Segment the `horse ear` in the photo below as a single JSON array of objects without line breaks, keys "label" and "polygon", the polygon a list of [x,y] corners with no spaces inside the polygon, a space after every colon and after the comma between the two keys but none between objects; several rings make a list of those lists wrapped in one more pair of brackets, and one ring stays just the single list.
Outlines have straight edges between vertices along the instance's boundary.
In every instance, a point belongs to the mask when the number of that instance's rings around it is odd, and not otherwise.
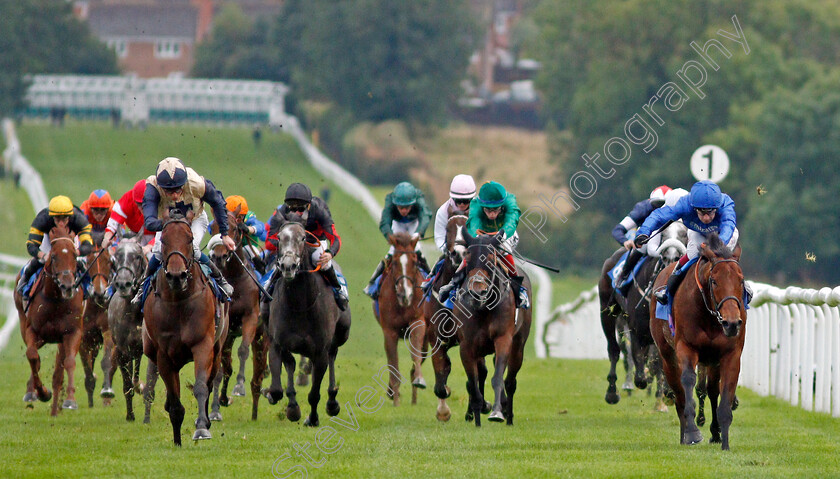
[{"label": "horse ear", "polygon": [[419,233],[413,233],[411,237],[411,246],[412,248],[416,247],[417,242],[420,240],[420,236]]},{"label": "horse ear", "polygon": [[741,245],[738,243],[734,249],[733,252],[733,256],[736,260],[740,261],[741,254],[742,252]]},{"label": "horse ear", "polygon": [[703,257],[710,261],[714,261],[715,257],[714,253],[705,242],[701,244],[700,248],[700,252]]},{"label": "horse ear", "polygon": [[389,233],[387,237],[387,240],[389,244],[396,246],[396,240],[394,234]]},{"label": "horse ear", "polygon": [[469,246],[473,244],[475,239],[469,232],[465,227],[462,232],[464,240],[467,246]]},{"label": "horse ear", "polygon": [[236,217],[238,217],[241,211],[242,207],[242,206],[240,203],[234,210],[233,212]]}]

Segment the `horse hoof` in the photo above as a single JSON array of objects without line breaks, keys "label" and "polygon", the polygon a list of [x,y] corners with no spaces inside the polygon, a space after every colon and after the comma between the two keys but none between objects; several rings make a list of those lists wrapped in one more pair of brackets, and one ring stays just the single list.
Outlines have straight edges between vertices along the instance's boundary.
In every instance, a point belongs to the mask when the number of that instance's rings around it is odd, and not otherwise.
[{"label": "horse hoof", "polygon": [[484,404],[484,406],[481,411],[482,414],[487,414],[491,412],[492,408],[492,404],[487,401],[485,401]]},{"label": "horse hoof", "polygon": [[192,438],[195,441],[201,440],[212,439],[212,435],[208,429],[202,429],[204,428],[200,429],[196,429]]},{"label": "horse hoof", "polygon": [[135,420],[135,416],[132,414],[128,414],[126,417],[126,421],[129,422],[134,422]]},{"label": "horse hoof", "polygon": [[296,385],[299,386],[307,386],[309,383],[309,379],[308,375],[304,374],[299,374],[296,380]]},{"label": "horse hoof", "polygon": [[73,410],[77,410],[78,406],[75,400],[71,400],[69,399],[64,401],[62,405],[62,409]]},{"label": "horse hoof", "polygon": [[505,420],[503,413],[500,411],[492,411],[488,417],[488,420],[492,422],[504,422]]},{"label": "horse hoof", "polygon": [[696,419],[696,423],[698,427],[700,427],[704,426],[705,422],[706,419],[704,414],[699,414]]},{"label": "horse hoof", "polygon": [[318,426],[319,428],[319,420],[317,419],[311,419],[311,417],[307,417],[304,421],[304,426],[317,428]]},{"label": "horse hoof", "polygon": [[[299,406],[287,406],[286,411],[286,418],[293,422],[300,420],[301,412]],[[308,417],[307,420],[308,422]]]},{"label": "horse hoof", "polygon": [[103,388],[100,393],[100,397],[110,399],[115,397],[115,394],[112,388]]},{"label": "horse hoof", "polygon": [[267,398],[268,402],[272,405],[276,404],[283,398],[283,394],[282,390],[274,392],[268,389],[263,389],[262,391],[263,395]]},{"label": "horse hoof", "polygon": [[737,410],[737,409],[739,405],[739,401],[737,396],[735,396],[732,402],[732,405],[731,410],[733,411]]},{"label": "horse hoof", "polygon": [[722,439],[721,439],[720,435],[713,435],[710,439],[710,444],[718,443],[722,443]]},{"label": "horse hoof", "polygon": [[630,392],[635,388],[633,383],[628,380],[622,385],[622,389],[626,391]]},{"label": "horse hoof", "polygon": [[211,412],[209,415],[209,420],[212,421],[221,421],[223,420],[222,416],[220,412]]},{"label": "horse hoof", "polygon": [[246,393],[245,388],[243,384],[236,384],[233,389],[232,394],[232,396],[241,397],[246,397]]},{"label": "horse hoof", "polygon": [[52,398],[52,392],[49,390],[45,390],[45,392],[42,396],[39,392],[37,396],[39,401],[44,402],[49,402]]},{"label": "horse hoof", "polygon": [[328,415],[332,417],[336,416],[340,413],[341,407],[340,409],[340,404],[336,401],[331,401],[333,402],[328,401],[326,407],[326,411]]},{"label": "horse hoof", "polygon": [[451,418],[451,413],[450,409],[445,411],[438,411],[436,415],[438,421],[443,422],[448,422]]},{"label": "horse hoof", "polygon": [[663,402],[665,401],[657,401],[653,409],[657,412],[667,413],[668,411],[668,406]]},{"label": "horse hoof", "polygon": [[647,388],[648,383],[646,379],[635,379],[635,384],[637,388],[643,390]]},{"label": "horse hoof", "polygon": [[37,395],[33,392],[28,392],[23,396],[23,401],[27,403],[34,403],[37,399]]},{"label": "horse hoof", "polygon": [[228,407],[230,406],[232,402],[230,398],[226,396],[222,396],[219,401],[220,405],[224,407]]},{"label": "horse hoof", "polygon": [[609,404],[613,404],[611,405],[617,404],[620,400],[620,396],[614,391],[608,391],[606,395],[605,396],[605,401]]},{"label": "horse hoof", "polygon": [[686,445],[693,445],[701,443],[703,439],[702,434],[699,430],[692,432],[686,432],[685,437],[683,443]]},{"label": "horse hoof", "polygon": [[420,377],[412,381],[412,385],[417,388],[424,389],[426,389],[427,386],[425,381],[424,378]]},{"label": "horse hoof", "polygon": [[474,420],[474,416],[471,410],[468,410],[465,414],[465,421],[467,422],[471,422]]}]

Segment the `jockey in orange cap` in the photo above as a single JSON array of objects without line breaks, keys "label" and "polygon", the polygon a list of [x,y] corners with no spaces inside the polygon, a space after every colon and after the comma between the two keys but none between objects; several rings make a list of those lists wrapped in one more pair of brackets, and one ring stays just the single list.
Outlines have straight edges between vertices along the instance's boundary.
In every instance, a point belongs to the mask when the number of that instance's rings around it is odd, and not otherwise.
[{"label": "jockey in orange cap", "polygon": [[90,197],[81,203],[80,208],[83,211],[92,227],[92,232],[97,233],[104,233],[109,219],[112,207],[114,203],[108,191],[101,189],[96,189],[88,196]]}]

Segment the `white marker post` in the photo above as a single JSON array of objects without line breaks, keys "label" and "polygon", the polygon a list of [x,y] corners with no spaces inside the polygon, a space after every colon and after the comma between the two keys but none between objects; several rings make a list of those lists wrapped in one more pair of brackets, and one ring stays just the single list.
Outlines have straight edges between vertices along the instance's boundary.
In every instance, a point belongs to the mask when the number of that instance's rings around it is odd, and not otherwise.
[{"label": "white marker post", "polygon": [[709,180],[715,183],[719,183],[727,176],[729,169],[729,158],[725,151],[721,148],[715,145],[704,145],[699,148],[692,154],[690,162],[690,168],[693,175],[698,181]]}]

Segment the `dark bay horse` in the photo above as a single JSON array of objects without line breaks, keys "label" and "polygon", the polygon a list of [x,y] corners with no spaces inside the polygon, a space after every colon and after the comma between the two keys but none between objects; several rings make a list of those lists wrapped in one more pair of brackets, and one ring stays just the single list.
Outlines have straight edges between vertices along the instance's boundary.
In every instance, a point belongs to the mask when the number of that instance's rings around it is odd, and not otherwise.
[{"label": "dark bay horse", "polygon": [[[400,339],[408,334],[408,339],[413,364],[411,369],[412,385],[412,404],[416,404],[417,388],[426,389],[426,383],[422,375],[421,365],[423,357],[422,352],[426,326],[421,305],[423,297],[420,287],[423,280],[423,274],[420,270],[415,248],[420,236],[406,233],[389,234],[388,242],[394,246],[394,253],[387,263],[381,278],[380,293],[377,309],[374,304],[374,314],[383,332],[387,361],[392,370],[399,370],[399,365],[397,348]],[[396,376],[392,374],[389,380],[388,394],[393,398],[394,406],[398,406],[400,401],[399,387],[400,383]]]},{"label": "dark bay horse", "polygon": [[[21,334],[26,345],[26,355],[32,370],[23,401],[30,403],[37,399],[43,402],[53,399],[51,415],[56,416],[59,411],[58,401],[61,396],[64,372],[68,374],[67,399],[62,403],[61,408],[74,410],[78,408],[75,398],[75,386],[74,375],[76,364],[76,356],[80,346],[83,332],[82,314],[83,306],[83,295],[76,283],[77,263],[75,246],[72,234],[66,226],[53,228],[49,233],[51,247],[31,300],[28,309],[24,312],[23,299],[18,291],[14,291],[14,302],[19,314]],[[41,362],[38,351],[45,343],[58,343],[58,350],[52,384],[54,394],[44,386],[39,375]]]},{"label": "dark bay horse", "polygon": [[[223,420],[218,406],[228,406],[231,402],[227,392],[230,378],[233,372],[231,354],[234,340],[238,337],[243,338],[238,350],[239,368],[232,396],[245,397],[245,369],[249,354],[249,347],[254,349],[253,364],[254,371],[251,383],[252,401],[252,420],[256,420],[261,386],[267,367],[263,350],[264,341],[255,341],[259,329],[263,328],[259,318],[260,306],[260,292],[255,280],[255,272],[243,249],[247,239],[238,226],[244,224],[237,219],[239,210],[232,212],[227,210],[228,231],[237,246],[231,253],[222,243],[213,247],[210,256],[227,280],[235,288],[231,299],[229,317],[229,331],[222,352],[220,376],[214,381],[214,391],[210,416],[210,420]],[[218,227],[214,224],[214,233],[218,233]]]},{"label": "dark bay horse", "polygon": [[617,378],[616,367],[620,354],[617,326],[623,323],[627,325],[633,368],[635,372],[634,383],[640,389],[646,389],[650,380],[644,370],[649,364],[651,372],[658,380],[655,409],[662,411],[667,411],[663,398],[663,381],[657,353],[654,349],[654,342],[650,332],[649,309],[650,304],[647,298],[653,288],[649,287],[658,274],[666,265],[676,261],[684,254],[687,242],[686,227],[680,222],[675,222],[661,232],[662,238],[657,257],[649,257],[639,269],[625,297],[614,290],[612,281],[608,274],[616,265],[626,250],[620,247],[604,263],[598,285],[602,326],[608,345],[608,355],[610,359],[610,371],[607,377],[608,387],[605,399],[608,404],[617,404],[620,399],[616,385]]},{"label": "dark bay horse", "polygon": [[198,415],[193,440],[211,439],[208,406],[211,384],[220,367],[221,349],[226,339],[228,327],[227,303],[218,304],[207,277],[203,274],[194,255],[193,237],[190,223],[178,215],[165,221],[160,239],[162,264],[155,280],[154,291],[147,296],[144,307],[143,349],[146,356],[154,362],[166,387],[167,395],[165,410],[169,413],[175,444],[181,446],[180,428],[185,414],[185,409],[180,400],[180,369],[192,360],[195,365],[195,382],[193,390],[198,406]]},{"label": "dark bay horse", "polygon": [[[350,310],[340,311],[334,299],[332,289],[313,264],[311,256],[315,243],[307,243],[307,233],[301,224],[294,222],[286,222],[279,229],[278,238],[277,266],[279,273],[270,306],[268,331],[272,342],[269,352],[269,362],[271,373],[271,384],[266,394],[270,404],[275,404],[283,397],[282,380],[282,366],[286,367],[287,377],[286,394],[289,400],[285,413],[290,421],[300,420],[301,412],[297,402],[294,382],[295,360],[293,354],[302,354],[312,361],[312,383],[308,398],[311,410],[304,424],[316,428],[319,424],[317,407],[321,396],[320,390],[325,371],[329,368],[328,400],[326,406],[327,415],[334,416],[340,412],[340,406],[336,398],[338,391],[335,380],[335,360],[339,347],[348,340],[351,321]],[[339,266],[333,262],[333,267]]]},{"label": "dark bay horse", "polygon": [[133,421],[135,417],[133,409],[133,394],[142,392],[142,385],[140,381],[140,368],[143,351],[142,326],[143,318],[139,305],[130,303],[141,284],[147,261],[141,246],[136,240],[122,239],[117,246],[113,258],[115,275],[113,285],[115,290],[108,306],[108,322],[114,344],[114,357],[123,379],[123,393],[126,403],[126,421]]},{"label": "dark bay horse", "polygon": [[[514,295],[520,294],[513,282],[509,280],[499,235],[480,235],[474,238],[467,232],[463,232],[467,250],[467,275],[463,289],[458,294],[454,302],[454,314],[459,327],[457,333],[460,346],[460,355],[468,378],[467,387],[470,399],[470,406],[476,426],[480,426],[480,416],[485,404],[479,374],[479,360],[490,354],[495,354],[495,369],[491,382],[495,398],[488,420],[513,425],[513,400],[517,385],[516,376],[522,364],[525,345],[530,332],[531,318],[531,309],[516,309]],[[526,275],[522,284],[530,293],[530,281]]]},{"label": "dark bay horse", "polygon": [[[732,408],[740,371],[740,357],[744,346],[746,314],[744,299],[744,277],[739,262],[741,251],[738,245],[732,253],[714,232],[701,247],[701,259],[688,270],[686,278],[674,296],[672,311],[675,333],[672,338],[667,321],[655,318],[655,308],[651,307],[650,328],[661,355],[665,376],[675,396],[675,405],[680,423],[680,444],[695,444],[702,441],[702,435],[695,422],[695,405],[691,392],[695,385],[697,364],[706,366],[707,390],[714,413],[711,428],[711,443],[721,443],[723,450],[729,450],[729,430],[732,420]],[[659,274],[656,283],[657,287],[665,284],[673,268],[669,266]]]},{"label": "dark bay horse", "polygon": [[[90,278],[90,284],[88,288],[88,297],[84,302],[83,322],[84,332],[80,350],[80,354],[85,375],[85,386],[87,393],[89,407],[93,407],[93,399],[96,377],[93,371],[95,361],[100,349],[104,346],[103,357],[101,363],[103,375],[103,385],[99,395],[104,399],[104,405],[110,405],[110,399],[114,397],[114,392],[111,385],[114,372],[112,365],[114,346],[108,320],[108,307],[109,303],[108,292],[111,282],[113,267],[109,248],[102,249],[98,246],[87,256],[88,274]],[[94,244],[98,245],[101,241],[101,235],[94,234]]]}]

